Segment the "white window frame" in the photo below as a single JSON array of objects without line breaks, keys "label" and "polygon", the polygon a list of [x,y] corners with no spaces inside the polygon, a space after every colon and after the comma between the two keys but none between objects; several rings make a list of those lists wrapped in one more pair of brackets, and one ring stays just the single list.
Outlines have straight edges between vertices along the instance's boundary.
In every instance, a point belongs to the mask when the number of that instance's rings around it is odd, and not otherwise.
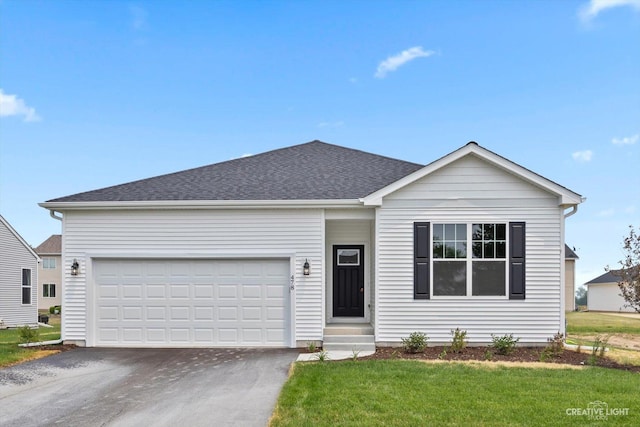
[{"label": "white window frame", "polygon": [[[344,248],[340,249],[337,249],[336,258],[337,256],[337,266],[351,266],[356,267],[361,265],[361,252],[359,248]],[[340,252],[343,251],[356,251],[357,259],[356,263],[341,263],[340,260]]]},{"label": "white window frame", "polygon": [[44,257],[42,263],[43,269],[55,269],[56,267],[56,258],[48,257]]},{"label": "white window frame", "polygon": [[[432,221],[430,224],[430,245],[429,249],[430,257],[430,275],[429,282],[431,299],[502,299],[506,300],[509,299],[509,261],[508,257],[510,244],[509,221],[500,220],[482,219],[484,220],[460,221]],[[505,224],[505,258],[473,258],[473,253],[472,249],[473,241],[472,236],[474,224]],[[465,224],[467,237],[466,241],[467,245],[465,258],[435,258],[433,253],[434,239],[434,227],[441,224]],[[473,261],[503,261],[505,270],[504,295],[473,295]],[[438,295],[434,293],[435,283],[435,271],[434,264],[442,261],[457,261],[466,263],[466,295]]]},{"label": "white window frame", "polygon": [[[21,279],[20,277],[21,284],[21,303],[23,306],[32,305],[33,303],[33,280],[32,276],[33,274],[32,269],[28,268],[21,268]],[[27,288],[30,290],[29,295],[29,302],[27,303],[24,302],[24,289]],[[24,271],[29,271],[29,284],[25,286],[24,279]]]},{"label": "white window frame", "polygon": [[[56,288],[56,284],[54,283],[45,283],[42,290],[43,292],[42,297],[45,298],[56,298],[55,292]],[[55,290],[54,291],[54,295],[52,297],[51,294],[51,289]],[[47,290],[46,294],[46,296],[44,290],[46,289]]]}]

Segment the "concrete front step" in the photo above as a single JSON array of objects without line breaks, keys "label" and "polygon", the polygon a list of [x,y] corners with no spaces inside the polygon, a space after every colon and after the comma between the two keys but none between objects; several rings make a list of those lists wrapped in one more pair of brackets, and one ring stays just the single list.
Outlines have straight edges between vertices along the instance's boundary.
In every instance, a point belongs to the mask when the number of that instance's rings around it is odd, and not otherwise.
[{"label": "concrete front step", "polygon": [[323,333],[324,336],[343,335],[373,335],[374,331],[373,327],[369,324],[332,324],[324,328]]},{"label": "concrete front step", "polygon": [[[349,334],[337,334],[333,331],[335,333],[325,334],[323,342],[323,349],[327,351],[375,351],[375,339],[373,334],[364,334],[362,329],[350,328],[352,329],[346,330],[338,329],[342,332],[346,332]],[[354,335],[353,332],[357,332]]]}]

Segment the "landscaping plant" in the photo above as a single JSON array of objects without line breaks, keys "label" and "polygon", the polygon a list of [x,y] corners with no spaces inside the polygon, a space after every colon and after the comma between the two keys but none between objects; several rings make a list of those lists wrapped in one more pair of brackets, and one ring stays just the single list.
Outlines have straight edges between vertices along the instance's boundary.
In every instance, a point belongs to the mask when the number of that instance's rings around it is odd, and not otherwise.
[{"label": "landscaping plant", "polygon": [[491,346],[495,349],[498,354],[503,355],[507,355],[511,354],[514,350],[519,339],[520,338],[514,338],[512,334],[504,335],[499,337],[492,334],[492,342]]},{"label": "landscaping plant", "polygon": [[28,326],[24,326],[19,329],[20,339],[21,343],[29,343],[41,341],[39,339],[39,332],[38,328],[32,328]]},{"label": "landscaping plant", "polygon": [[450,346],[450,350],[455,353],[459,353],[467,346],[467,342],[466,337],[467,333],[466,329],[461,331],[458,327],[454,330],[451,330],[452,337],[452,342]]},{"label": "landscaping plant", "polygon": [[403,347],[406,352],[410,353],[414,353],[423,352],[427,346],[427,342],[428,338],[427,335],[421,332],[412,332],[408,338],[402,338]]}]

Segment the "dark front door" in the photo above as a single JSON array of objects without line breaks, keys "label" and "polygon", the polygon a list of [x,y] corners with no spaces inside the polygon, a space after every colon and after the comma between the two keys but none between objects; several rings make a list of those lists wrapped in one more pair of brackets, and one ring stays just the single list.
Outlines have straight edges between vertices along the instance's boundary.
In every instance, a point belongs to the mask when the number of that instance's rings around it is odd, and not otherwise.
[{"label": "dark front door", "polygon": [[364,317],[364,245],[333,245],[333,317]]}]

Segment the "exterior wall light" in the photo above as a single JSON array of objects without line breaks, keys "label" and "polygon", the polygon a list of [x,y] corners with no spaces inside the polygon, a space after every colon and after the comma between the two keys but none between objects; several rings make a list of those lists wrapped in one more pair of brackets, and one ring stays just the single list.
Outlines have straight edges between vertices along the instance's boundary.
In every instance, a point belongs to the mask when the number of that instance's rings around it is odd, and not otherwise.
[{"label": "exterior wall light", "polygon": [[71,275],[73,276],[77,276],[79,271],[79,264],[76,258],[74,260],[71,266]]},{"label": "exterior wall light", "polygon": [[308,261],[308,259],[306,259],[304,264],[303,267],[303,275],[305,276],[309,276],[310,274],[310,265]]}]

